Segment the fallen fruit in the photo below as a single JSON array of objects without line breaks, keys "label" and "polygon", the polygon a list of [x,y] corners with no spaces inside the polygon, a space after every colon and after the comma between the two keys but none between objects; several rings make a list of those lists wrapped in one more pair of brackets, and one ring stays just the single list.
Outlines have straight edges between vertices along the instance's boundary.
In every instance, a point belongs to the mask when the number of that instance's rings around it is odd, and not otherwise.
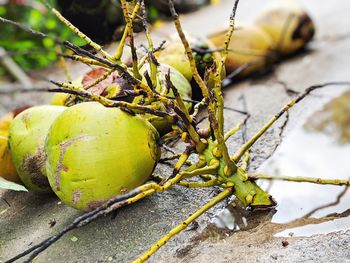
[{"label": "fallen fruit", "polygon": [[27,109],[15,117],[10,126],[9,133],[9,142],[10,150],[13,160],[15,166],[20,178],[26,187],[40,193],[52,192],[47,179],[44,165],[45,161],[45,154],[43,150],[44,143],[49,129],[52,123],[67,107],[46,105],[44,106],[38,106]]},{"label": "fallen fruit", "polygon": [[[178,71],[185,76],[188,81],[191,81],[193,75],[191,67],[185,50],[182,43],[179,38],[172,37],[171,41],[165,44],[164,49],[154,54],[159,62],[160,63],[169,65]],[[208,39],[204,39],[189,37],[188,40],[191,46],[194,59],[195,59],[197,68],[200,74],[203,75],[206,67],[210,66],[213,62],[213,56],[219,56],[219,52],[206,52],[211,49],[215,47],[213,45]]]},{"label": "fallen fruit", "polygon": [[[269,61],[273,48],[273,44],[272,40],[268,34],[256,26],[251,24],[238,24],[232,36],[228,49],[228,54],[225,65],[227,74],[229,74],[241,67],[246,65],[246,69],[244,69],[240,75],[244,76],[263,68]],[[224,48],[225,36],[228,29],[221,30],[208,36],[209,40],[219,49]]]},{"label": "fallen fruit", "polygon": [[21,182],[21,181],[18,175],[11,156],[8,146],[8,138],[0,135],[0,177],[1,177],[9,181],[16,182]]},{"label": "fallen fruit", "polygon": [[47,174],[52,189],[63,202],[77,209],[88,211],[97,207],[112,197],[125,193],[144,183],[150,177],[161,153],[156,142],[159,136],[155,128],[147,121],[139,116],[133,116],[117,108],[107,108],[95,102],[88,102],[75,105],[67,109],[54,121],[49,132],[45,146]]},{"label": "fallen fruit", "polygon": [[268,5],[256,19],[256,25],[269,34],[274,43],[274,48],[278,53],[286,55],[293,53],[303,47],[313,38],[315,31],[315,27],[313,22],[310,17],[300,5],[295,0],[286,0],[284,1],[275,1]]},{"label": "fallen fruit", "polygon": [[[164,82],[165,84],[165,75],[170,72],[170,79],[172,83],[178,91],[182,99],[186,100],[190,100],[192,97],[192,88],[189,82],[179,71],[172,67],[161,63],[158,67],[159,73],[159,79],[157,87],[156,85],[156,90],[161,93],[165,87]],[[162,135],[171,130],[171,127],[173,123],[172,120],[156,116],[149,114],[144,114],[145,118],[156,128],[158,132]],[[158,102],[151,104],[156,108],[160,110],[165,111],[164,107],[161,103]],[[189,111],[193,104],[189,102],[183,102]],[[170,90],[167,95],[168,97],[174,98],[173,90]],[[144,71],[149,70],[149,66],[150,65],[146,64],[141,72],[144,73]],[[138,103],[141,97],[136,97],[134,101],[136,103]]]},{"label": "fallen fruit", "polygon": [[12,112],[10,112],[8,113],[0,119],[0,136],[8,137],[8,133],[9,127],[14,117],[14,113]]},{"label": "fallen fruit", "polygon": [[177,41],[170,44],[166,44],[164,50],[161,51],[156,53],[155,54],[158,61],[163,64],[167,64],[178,70],[182,74],[186,77],[186,79],[190,81],[192,78],[192,71],[188,60],[181,42]]},{"label": "fallen fruit", "polygon": [[8,142],[8,138],[9,128],[11,123],[17,114],[26,109],[28,107],[23,107],[25,108],[20,108],[13,111],[7,114],[0,119],[0,176],[9,181],[20,183],[21,181],[19,177],[13,162],[11,154],[9,150]]}]

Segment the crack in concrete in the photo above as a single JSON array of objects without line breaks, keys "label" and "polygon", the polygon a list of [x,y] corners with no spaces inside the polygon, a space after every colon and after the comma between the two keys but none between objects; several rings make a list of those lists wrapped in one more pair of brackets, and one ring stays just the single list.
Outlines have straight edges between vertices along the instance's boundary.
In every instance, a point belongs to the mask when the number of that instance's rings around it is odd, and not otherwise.
[{"label": "crack in concrete", "polygon": [[[276,139],[276,144],[274,145],[272,150],[267,155],[262,157],[265,160],[269,159],[275,152],[282,142],[283,138],[283,134],[286,127],[289,121],[289,112],[287,111],[283,122],[281,126],[276,127],[279,129],[278,135]],[[294,96],[299,94],[301,92],[296,91],[292,89],[288,86],[287,82],[280,80],[275,72],[273,72],[271,79],[272,84],[279,84],[284,90],[287,96],[290,98],[294,97]],[[248,164],[248,168],[249,170],[249,166]],[[255,157],[251,158],[254,159],[254,158]]]},{"label": "crack in concrete", "polygon": [[2,201],[3,200],[8,206],[9,207],[11,207],[10,203],[4,198],[2,197],[0,197]]},{"label": "crack in concrete", "polygon": [[278,75],[274,70],[271,77],[274,84],[278,84],[281,85],[288,97],[292,98],[294,96],[299,94],[300,92],[297,91],[289,87],[288,83],[286,81],[282,80],[278,77]]},{"label": "crack in concrete", "polygon": [[279,128],[278,139],[276,144],[269,155],[268,155],[266,159],[269,159],[275,152],[282,142],[283,138],[283,134],[286,127],[289,121],[289,112],[287,111],[285,116],[286,116],[284,121],[280,127]]}]

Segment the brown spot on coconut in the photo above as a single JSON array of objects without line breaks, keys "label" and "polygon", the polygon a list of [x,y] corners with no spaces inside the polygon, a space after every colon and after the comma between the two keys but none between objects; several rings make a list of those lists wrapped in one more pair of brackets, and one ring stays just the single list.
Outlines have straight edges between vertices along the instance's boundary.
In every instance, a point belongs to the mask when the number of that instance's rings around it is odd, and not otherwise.
[{"label": "brown spot on coconut", "polygon": [[72,196],[72,200],[73,204],[76,204],[80,201],[81,197],[81,192],[78,190],[74,192]]},{"label": "brown spot on coconut", "polygon": [[39,147],[39,148],[36,153],[32,155],[28,154],[24,159],[22,164],[25,170],[27,170],[30,175],[30,178],[33,184],[38,186],[41,188],[49,188],[50,186],[47,178],[43,173],[42,171],[41,171],[45,164],[45,154],[43,148],[44,147]]},{"label": "brown spot on coconut", "polygon": [[60,152],[57,166],[55,171],[56,177],[54,186],[57,191],[60,191],[60,186],[61,178],[60,176],[61,172],[68,172],[68,167],[63,164],[63,160],[66,150],[73,144],[77,141],[79,140],[83,140],[87,141],[92,138],[85,136],[78,136],[78,137],[64,141],[61,143],[59,145]]}]

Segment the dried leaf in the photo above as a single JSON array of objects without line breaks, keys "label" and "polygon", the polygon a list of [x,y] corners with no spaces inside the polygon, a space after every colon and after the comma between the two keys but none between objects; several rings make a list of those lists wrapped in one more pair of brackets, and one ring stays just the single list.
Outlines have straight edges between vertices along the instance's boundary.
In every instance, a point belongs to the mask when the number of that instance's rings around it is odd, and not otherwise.
[{"label": "dried leaf", "polygon": [[[117,78],[119,78],[119,76],[118,72],[114,72],[110,75],[104,80],[95,85],[89,89],[89,91],[95,94],[99,95],[103,95],[103,94],[107,87],[108,87],[114,83]],[[97,68],[90,71],[86,74],[85,75],[82,81],[82,85],[84,86],[88,85],[92,83],[105,74],[108,70],[104,68],[100,67],[101,68]]]}]

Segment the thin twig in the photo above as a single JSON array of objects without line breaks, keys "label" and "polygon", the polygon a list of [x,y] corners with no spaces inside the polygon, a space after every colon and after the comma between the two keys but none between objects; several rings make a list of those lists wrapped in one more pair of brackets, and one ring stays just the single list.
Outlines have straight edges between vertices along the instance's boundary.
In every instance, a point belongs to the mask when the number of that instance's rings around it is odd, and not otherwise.
[{"label": "thin twig", "polygon": [[327,185],[335,185],[342,186],[340,185],[350,186],[350,180],[330,179],[317,178],[307,177],[302,177],[282,176],[277,176],[261,174],[248,174],[248,178],[251,180],[263,179],[268,180],[278,180],[303,183],[302,182],[318,184]]},{"label": "thin twig", "polygon": [[116,197],[111,199],[103,205],[90,212],[88,212],[76,218],[73,223],[69,225],[62,230],[57,234],[43,241],[36,245],[35,245],[12,258],[6,261],[6,263],[10,263],[15,261],[33,252],[26,262],[30,262],[34,258],[43,251],[62,237],[66,233],[76,228],[80,227],[89,223],[90,218],[93,218],[97,214],[104,210],[108,207],[114,204],[122,202],[130,198],[135,196],[141,192],[137,189],[136,189],[126,194],[122,195]]}]

